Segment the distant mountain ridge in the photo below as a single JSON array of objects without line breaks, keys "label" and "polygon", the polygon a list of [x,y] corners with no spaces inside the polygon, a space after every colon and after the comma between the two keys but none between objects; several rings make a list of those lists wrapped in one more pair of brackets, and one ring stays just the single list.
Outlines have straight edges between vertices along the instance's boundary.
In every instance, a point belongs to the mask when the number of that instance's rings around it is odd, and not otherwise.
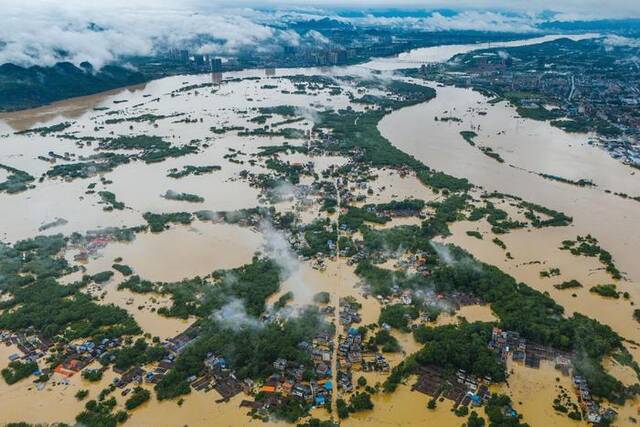
[{"label": "distant mountain ridge", "polygon": [[62,62],[50,67],[33,66],[29,67],[23,67],[12,64],[6,64],[0,65],[0,111],[11,111],[35,107],[74,97],[88,95],[124,86],[142,83],[150,79],[147,76],[137,71],[117,65],[108,65],[96,71],[88,62],[81,63],[79,67],[69,62]]}]

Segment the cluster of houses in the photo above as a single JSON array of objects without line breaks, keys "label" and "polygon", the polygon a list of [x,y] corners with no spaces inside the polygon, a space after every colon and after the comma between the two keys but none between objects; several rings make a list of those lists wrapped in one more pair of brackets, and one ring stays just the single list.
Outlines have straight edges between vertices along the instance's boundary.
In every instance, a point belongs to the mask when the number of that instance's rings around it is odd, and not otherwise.
[{"label": "cluster of houses", "polygon": [[347,332],[346,336],[341,336],[339,342],[337,351],[338,353],[340,367],[343,368],[350,369],[351,367],[360,365],[363,359],[362,354],[363,350],[362,345],[362,336],[356,328],[350,327]]},{"label": "cluster of houses", "polygon": [[45,161],[49,163],[55,164],[57,160],[67,161],[68,162],[72,161],[76,154],[74,153],[65,152],[62,156],[52,151],[47,152],[48,156],[49,157],[41,155],[37,157],[40,160]]},{"label": "cluster of houses", "polygon": [[188,379],[192,387],[198,391],[202,390],[207,391],[215,389],[221,397],[221,401],[227,401],[241,392],[249,392],[253,386],[252,380],[240,380],[235,373],[230,367],[224,357],[212,353],[208,353],[204,363],[206,369],[204,374],[199,377],[193,376]]},{"label": "cluster of houses", "polygon": [[256,409],[262,409],[279,404],[284,397],[293,397],[317,407],[323,406],[331,400],[333,390],[331,362],[333,343],[333,335],[329,333],[319,333],[310,343],[305,341],[299,343],[298,348],[310,355],[313,362],[313,368],[312,379],[305,378],[307,373],[305,367],[282,358],[277,359],[273,364],[274,372],[257,390],[258,394],[256,401],[243,400],[241,406]]},{"label": "cluster of houses", "polygon": [[[104,362],[112,362],[116,359],[112,351],[122,347],[123,341],[118,338],[105,338],[99,341],[88,340],[81,342],[76,342],[65,344],[59,357],[59,363],[52,369],[46,368],[34,370],[33,375],[37,377],[48,376],[54,373],[62,376],[61,383],[66,382],[68,378],[81,372],[102,371],[107,368],[86,368],[98,359]],[[9,361],[26,361],[35,362],[47,355],[53,343],[37,334],[29,335],[22,333],[12,333],[2,331],[0,335],[0,341],[6,345],[15,345],[20,352],[9,355]],[[113,384],[117,387],[123,389],[132,383],[141,384],[145,381],[154,383],[156,378],[154,372],[146,372],[138,365],[122,371],[115,366],[112,370],[121,376],[114,378]],[[44,388],[46,382],[37,382],[36,387],[40,390]],[[165,366],[165,369],[158,367],[159,372],[164,373],[169,366]],[[168,357],[175,361],[175,355],[171,353]],[[127,389],[121,394],[126,395],[131,389]]]},{"label": "cluster of houses", "polygon": [[546,360],[554,363],[555,368],[560,370],[566,377],[573,372],[572,380],[576,394],[587,421],[594,424],[599,424],[604,421],[611,420],[616,416],[616,412],[611,409],[602,409],[598,403],[592,397],[587,380],[573,371],[572,360],[576,354],[560,351],[552,348],[529,342],[520,336],[517,332],[507,331],[494,327],[492,331],[492,336],[489,347],[495,350],[503,361],[507,360],[510,355],[512,362],[521,363],[530,368],[540,368],[540,360]]},{"label": "cluster of houses", "polygon": [[272,395],[276,394],[280,397],[292,396],[315,406],[323,406],[327,402],[331,401],[331,397],[333,386],[330,378],[331,374],[331,370],[329,365],[322,361],[316,363],[316,374],[321,373],[316,378],[309,381],[304,381],[304,366],[291,366],[287,360],[283,359],[278,359],[274,364],[276,372],[268,378],[259,390],[262,393],[266,395]]},{"label": "cluster of houses", "polygon": [[[110,350],[120,347],[123,342],[117,338],[110,339],[105,338],[98,342],[90,341],[86,341],[79,343],[68,343],[63,347],[60,362],[52,371],[64,377],[69,377],[81,371],[95,360],[102,357],[108,357]],[[18,360],[23,361],[36,362],[43,357],[47,355],[53,344],[51,340],[45,338],[38,334],[14,333],[3,331],[0,334],[0,341],[8,346],[15,345],[20,353],[14,353],[9,356],[9,361],[14,361]],[[52,372],[48,369],[34,371],[35,376],[47,375]]]},{"label": "cluster of houses", "polygon": [[587,421],[593,424],[599,424],[606,421],[609,422],[613,420],[617,415],[616,411],[610,408],[605,409],[603,410],[597,402],[592,399],[591,393],[586,379],[580,375],[574,374],[572,380],[581,407],[586,416]]},{"label": "cluster of houses", "polygon": [[359,306],[346,298],[341,298],[339,302],[339,314],[340,324],[346,333],[345,335],[340,335],[338,345],[337,351],[339,371],[338,372],[338,388],[350,393],[353,388],[350,371],[353,366],[359,366],[363,360],[362,357],[363,348],[362,343],[362,336],[353,325],[361,323],[361,318],[358,311]]},{"label": "cluster of houses", "polygon": [[348,300],[341,298],[339,302],[339,312],[340,324],[344,326],[344,327],[348,327],[353,324],[361,323],[362,319],[355,305],[350,303]]},{"label": "cluster of houses", "polygon": [[[153,370],[145,373],[144,378],[145,382],[155,384],[159,382],[163,378],[167,371],[172,368],[178,355],[184,351],[197,335],[194,331],[194,327],[192,326],[183,332],[164,341],[162,345],[167,351],[166,356],[161,360],[158,363]],[[192,383],[195,379],[191,378],[189,382]]]},{"label": "cluster of houses", "polygon": [[[0,331],[0,342],[7,346],[15,345],[19,352],[10,354],[8,358],[10,362],[18,361],[25,362],[36,362],[47,353],[52,344],[50,341],[38,335],[27,335],[23,333],[11,333],[7,331]],[[50,374],[50,369],[36,369],[33,373],[34,376],[39,377]],[[45,387],[43,382],[39,382],[35,384],[39,390]]]},{"label": "cluster of houses", "polygon": [[431,274],[431,269],[428,264],[429,260],[429,255],[425,252],[421,251],[414,254],[408,254],[404,256],[397,260],[394,264],[394,268],[406,270],[411,270],[423,276],[427,276]]},{"label": "cluster of houses", "polygon": [[411,389],[428,395],[435,399],[442,397],[446,398],[454,402],[454,408],[461,406],[479,406],[484,404],[489,398],[491,394],[488,387],[491,382],[491,378],[480,378],[473,375],[470,375],[463,370],[457,370],[453,376],[447,375],[444,369],[433,365],[419,367],[418,376],[418,381]]},{"label": "cluster of houses", "polygon": [[572,366],[571,361],[575,355],[572,353],[565,352],[549,347],[530,342],[520,336],[519,332],[511,331],[505,331],[494,326],[489,346],[497,352],[502,361],[506,361],[511,356],[512,361],[523,364],[528,367],[535,368],[539,368],[541,360],[546,360],[555,363],[556,368],[560,370],[564,375],[569,375]]},{"label": "cluster of houses", "polygon": [[[523,61],[517,58],[503,59],[493,54],[475,55],[472,62],[476,65],[465,73],[444,73],[438,69],[423,69],[423,72],[436,72],[441,81],[459,86],[473,86],[499,93],[507,91],[520,93],[527,92],[529,96],[517,102],[520,107],[533,110],[550,109],[555,110],[555,115],[569,118],[578,122],[591,121],[593,126],[599,122],[604,130],[601,140],[612,156],[632,165],[640,165],[640,145],[636,144],[640,126],[640,120],[633,112],[638,104],[637,88],[632,82],[638,79],[637,70],[621,72],[615,67],[610,66],[586,73],[582,72],[585,64],[580,62],[553,61],[548,57],[544,72],[531,72],[531,63],[537,59]],[[605,65],[609,61],[598,61]],[[625,76],[624,81],[620,79],[621,74]]]},{"label": "cluster of houses", "polygon": [[134,366],[125,371],[116,369],[118,368],[114,368],[114,372],[121,374],[121,376],[117,377],[113,380],[113,384],[117,387],[123,389],[122,395],[126,395],[132,389],[124,389],[131,384],[138,385],[142,384],[144,378],[147,373],[145,370],[138,366]]},{"label": "cluster of houses", "polygon": [[95,360],[101,358],[107,361],[113,361],[116,357],[109,352],[122,346],[122,340],[118,338],[111,339],[105,338],[98,342],[88,340],[78,344],[69,343],[65,346],[64,353],[60,363],[54,368],[55,372],[64,376],[69,377],[81,371]]},{"label": "cluster of houses", "polygon": [[354,370],[388,372],[391,367],[385,357],[381,354],[372,352],[364,347],[362,334],[354,325],[361,322],[361,318],[357,306],[346,299],[341,299],[340,304],[340,323],[344,329],[344,334],[339,337],[337,352],[338,363],[337,382],[338,389],[347,392],[353,391],[352,372]]},{"label": "cluster of houses", "polygon": [[82,236],[76,233],[72,237],[70,246],[79,252],[74,256],[74,261],[85,262],[90,258],[94,258],[98,257],[98,252],[110,243],[133,238],[130,236],[133,232],[129,230],[114,228],[104,228],[106,229],[88,231],[85,235]]},{"label": "cluster of houses", "polygon": [[623,161],[633,166],[640,167],[640,146],[636,143],[632,143],[628,141],[620,140],[608,140],[604,141],[601,141],[612,157]]},{"label": "cluster of houses", "polygon": [[13,333],[6,331],[0,331],[0,342],[4,343],[7,346],[15,345],[22,354],[15,353],[9,356],[10,361],[20,360],[35,361],[46,354],[52,343],[51,341],[39,335],[28,335],[24,333]]}]

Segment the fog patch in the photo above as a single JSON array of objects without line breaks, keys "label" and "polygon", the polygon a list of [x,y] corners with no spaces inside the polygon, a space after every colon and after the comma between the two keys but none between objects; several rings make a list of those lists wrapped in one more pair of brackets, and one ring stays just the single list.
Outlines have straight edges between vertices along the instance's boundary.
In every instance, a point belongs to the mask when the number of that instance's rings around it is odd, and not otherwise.
[{"label": "fog patch", "polygon": [[270,194],[278,201],[285,200],[295,196],[297,194],[297,190],[294,185],[287,181],[281,181],[276,187],[270,190]]},{"label": "fog patch", "polygon": [[430,245],[434,250],[441,261],[448,265],[454,265],[457,261],[453,254],[451,252],[450,248],[446,245],[441,244],[431,241],[430,240]]},{"label": "fog patch", "polygon": [[210,319],[216,320],[224,326],[234,330],[238,330],[249,327],[250,328],[260,328],[264,326],[258,319],[252,316],[247,313],[243,302],[237,298],[233,298],[221,308],[213,312]]},{"label": "fog patch", "polygon": [[290,283],[290,291],[293,293],[295,302],[301,305],[311,304],[313,299],[313,292],[307,284],[304,277],[303,270],[303,264],[292,250],[286,236],[283,232],[274,229],[270,222],[264,220],[260,225],[260,230],[264,236],[265,242],[265,253],[281,268],[285,280]]},{"label": "fog patch", "polygon": [[223,218],[219,213],[209,210],[202,210],[195,213],[198,218],[202,221],[207,221],[218,222],[223,220]]},{"label": "fog patch", "polygon": [[321,118],[317,110],[307,107],[296,107],[294,111],[296,115],[303,117],[317,125],[322,122]]},{"label": "fog patch", "polygon": [[455,246],[448,244],[443,244],[432,241],[429,241],[430,245],[436,253],[439,259],[445,264],[451,266],[460,265],[480,271],[481,267],[477,261],[469,255],[465,253],[456,253],[452,250]]},{"label": "fog patch", "polygon": [[614,35],[609,35],[603,39],[602,38],[602,42],[606,48],[625,47],[636,48],[640,48],[640,38],[631,38],[622,36]]}]

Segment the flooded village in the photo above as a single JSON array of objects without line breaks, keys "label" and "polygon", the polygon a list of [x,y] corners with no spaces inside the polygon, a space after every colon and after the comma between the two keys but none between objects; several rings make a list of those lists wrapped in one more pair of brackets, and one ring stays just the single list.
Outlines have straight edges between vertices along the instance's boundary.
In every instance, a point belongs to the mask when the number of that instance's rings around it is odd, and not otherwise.
[{"label": "flooded village", "polygon": [[[494,103],[478,92],[395,74],[386,60],[361,66],[325,68],[249,70],[223,74],[167,77],[136,87],[58,105],[0,115],[0,204],[4,224],[0,234],[0,353],[0,423],[111,425],[372,425],[634,425],[638,417],[640,317],[634,303],[640,300],[638,264],[640,203],[602,190],[633,194],[640,182],[633,169],[586,142],[588,138],[519,116],[507,102]],[[477,140],[505,158],[502,164],[467,142],[460,132],[474,130]],[[543,178],[540,174],[589,179],[599,187],[582,187]],[[534,152],[544,150],[545,168]]]}]

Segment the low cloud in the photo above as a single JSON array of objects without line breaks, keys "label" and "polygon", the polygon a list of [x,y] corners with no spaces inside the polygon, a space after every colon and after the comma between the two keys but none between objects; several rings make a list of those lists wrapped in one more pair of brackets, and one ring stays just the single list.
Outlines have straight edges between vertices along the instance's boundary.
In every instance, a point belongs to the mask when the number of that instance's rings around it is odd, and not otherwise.
[{"label": "low cloud", "polygon": [[109,3],[99,6],[89,2],[70,1],[58,4],[43,0],[36,0],[2,6],[3,23],[0,27],[0,63],[12,63],[25,66],[34,65],[52,65],[61,61],[67,61],[77,64],[86,60],[98,68],[125,57],[151,55],[170,48],[187,48],[205,53],[234,54],[246,47],[255,46],[265,49],[275,46],[298,43],[297,34],[259,23],[256,15],[252,10],[220,8],[213,12],[201,11],[198,7],[181,9],[162,7],[162,3],[145,6],[146,2],[133,0],[129,6]]},{"label": "low cloud", "polygon": [[306,38],[311,41],[320,44],[330,44],[330,40],[319,32],[314,30],[310,30],[312,31],[308,31],[305,35],[305,39]]},{"label": "low cloud", "polygon": [[[246,49],[258,52],[305,44],[319,46],[331,43],[326,36],[313,29],[298,33],[289,28],[290,23],[328,18],[357,27],[379,27],[426,31],[471,30],[498,32],[536,32],[538,23],[549,20],[596,19],[640,16],[640,3],[615,0],[611,2],[566,0],[562,2],[540,1],[534,6],[524,0],[502,1],[468,0],[455,3],[457,11],[430,11],[426,8],[451,7],[449,3],[425,0],[406,1],[401,5],[388,1],[341,1],[342,9],[331,9],[337,2],[317,0],[304,1],[224,1],[184,0],[177,2],[165,0],[112,0],[104,3],[78,0],[31,0],[24,2],[1,0],[2,22],[0,29],[0,64],[9,62],[20,65],[52,65],[63,60],[78,64],[86,60],[98,68],[127,57],[153,55],[171,48],[187,48],[195,53],[234,55]],[[415,6],[406,13],[381,12],[377,7]]]},{"label": "low cloud", "polygon": [[632,38],[614,35],[611,35],[604,38],[603,41],[605,47],[621,47],[640,48],[640,38]]},{"label": "low cloud", "polygon": [[423,17],[383,17],[371,15],[361,18],[352,19],[351,22],[358,25],[375,26],[382,26],[414,30],[431,31],[466,30],[500,32],[534,32],[538,31],[535,26],[537,20],[527,15],[510,15],[487,11],[465,11],[450,16],[435,12],[429,16]]}]

